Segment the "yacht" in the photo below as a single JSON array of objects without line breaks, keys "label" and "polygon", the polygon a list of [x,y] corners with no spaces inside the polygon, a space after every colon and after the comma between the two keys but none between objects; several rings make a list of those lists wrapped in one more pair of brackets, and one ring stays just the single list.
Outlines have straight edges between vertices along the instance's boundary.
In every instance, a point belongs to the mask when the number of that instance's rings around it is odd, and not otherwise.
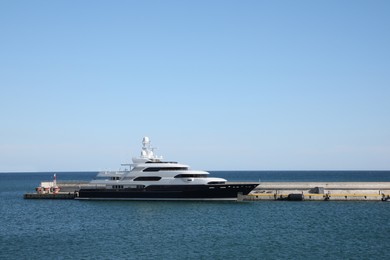
[{"label": "yacht", "polygon": [[228,182],[224,178],[209,177],[209,173],[205,171],[195,170],[191,170],[188,165],[170,161],[164,161],[161,156],[156,156],[154,152],[155,148],[151,147],[150,138],[144,137],[142,143],[142,148],[140,156],[132,158],[133,164],[122,164],[122,166],[130,167],[123,170],[117,171],[99,172],[95,179],[91,181],[89,187],[80,189],[77,199],[88,200],[237,200],[238,195],[247,195],[260,183]]}]

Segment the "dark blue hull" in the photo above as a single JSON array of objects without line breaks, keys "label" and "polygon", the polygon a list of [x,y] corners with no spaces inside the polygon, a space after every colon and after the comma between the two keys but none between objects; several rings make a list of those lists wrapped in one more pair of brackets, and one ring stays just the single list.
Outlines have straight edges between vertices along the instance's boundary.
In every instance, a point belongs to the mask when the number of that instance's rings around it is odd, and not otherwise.
[{"label": "dark blue hull", "polygon": [[230,183],[228,184],[202,185],[152,185],[145,188],[135,189],[80,189],[78,199],[110,200],[237,200],[238,194],[246,195],[256,187],[259,183]]}]

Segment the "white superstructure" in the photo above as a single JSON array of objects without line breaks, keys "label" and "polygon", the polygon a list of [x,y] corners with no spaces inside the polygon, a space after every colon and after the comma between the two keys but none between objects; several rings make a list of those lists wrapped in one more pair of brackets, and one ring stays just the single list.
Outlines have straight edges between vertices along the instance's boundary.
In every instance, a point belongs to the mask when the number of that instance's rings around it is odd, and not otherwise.
[{"label": "white superstructure", "polygon": [[224,184],[227,180],[220,178],[216,178],[208,177],[209,173],[205,171],[191,170],[188,165],[182,164],[175,162],[167,162],[162,160],[162,156],[156,156],[154,153],[155,148],[151,147],[149,138],[144,136],[142,143],[142,148],[140,156],[132,158],[133,164],[122,164],[126,166],[130,166],[130,169],[119,171],[112,171],[100,172],[95,180],[90,181],[100,187],[104,187],[107,189],[119,189],[136,188],[141,186],[146,187],[152,185],[196,185],[219,184]]}]

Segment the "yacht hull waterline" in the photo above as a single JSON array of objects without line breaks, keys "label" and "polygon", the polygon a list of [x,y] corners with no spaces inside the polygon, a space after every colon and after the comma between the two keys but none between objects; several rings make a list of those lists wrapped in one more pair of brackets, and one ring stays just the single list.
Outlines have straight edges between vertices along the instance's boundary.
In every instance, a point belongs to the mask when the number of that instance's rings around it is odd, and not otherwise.
[{"label": "yacht hull waterline", "polygon": [[237,200],[238,194],[246,195],[255,188],[258,184],[249,183],[247,184],[241,184],[230,183],[232,184],[210,185],[177,185],[155,186],[150,186],[145,189],[120,189],[116,190],[104,189],[80,189],[78,199],[103,200]]},{"label": "yacht hull waterline", "polygon": [[163,161],[161,156],[156,156],[154,153],[155,148],[150,147],[150,141],[148,137],[144,137],[142,142],[143,146],[139,157],[132,157],[133,164],[122,164],[130,168],[118,171],[100,172],[96,179],[91,181],[92,187],[85,188],[81,188],[76,199],[83,200],[237,200],[239,195],[248,195],[259,183],[228,182],[224,178],[209,177],[209,173],[205,171],[191,170],[187,165],[169,161]]}]

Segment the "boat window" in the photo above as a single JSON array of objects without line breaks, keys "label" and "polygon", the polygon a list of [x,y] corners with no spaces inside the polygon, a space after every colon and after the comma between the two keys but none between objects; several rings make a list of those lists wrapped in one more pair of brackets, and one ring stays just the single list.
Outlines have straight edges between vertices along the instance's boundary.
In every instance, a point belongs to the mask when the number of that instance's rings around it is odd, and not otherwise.
[{"label": "boat window", "polygon": [[175,178],[206,178],[207,176],[207,174],[179,174],[174,177]]},{"label": "boat window", "polygon": [[148,167],[150,168],[146,168],[142,171],[145,172],[156,172],[160,170],[160,168],[156,167]]},{"label": "boat window", "polygon": [[142,170],[145,172],[149,172],[166,171],[175,171],[184,170],[188,170],[188,167],[149,167]]},{"label": "boat window", "polygon": [[113,185],[112,188],[115,189],[123,189],[123,185]]},{"label": "boat window", "polygon": [[145,163],[164,163],[177,164],[177,162],[163,161],[158,160],[156,161],[148,161]]},{"label": "boat window", "polygon": [[[220,181],[222,182],[214,181],[210,181],[212,182],[208,182],[208,184],[223,184],[226,182]],[[222,188],[222,187],[221,186],[221,188]]]},{"label": "boat window", "polygon": [[129,185],[124,187],[127,187],[125,188],[132,189],[144,189],[145,186],[143,185]]},{"label": "boat window", "polygon": [[133,180],[135,181],[158,181],[162,178],[158,176],[140,176],[142,177],[138,177]]}]

